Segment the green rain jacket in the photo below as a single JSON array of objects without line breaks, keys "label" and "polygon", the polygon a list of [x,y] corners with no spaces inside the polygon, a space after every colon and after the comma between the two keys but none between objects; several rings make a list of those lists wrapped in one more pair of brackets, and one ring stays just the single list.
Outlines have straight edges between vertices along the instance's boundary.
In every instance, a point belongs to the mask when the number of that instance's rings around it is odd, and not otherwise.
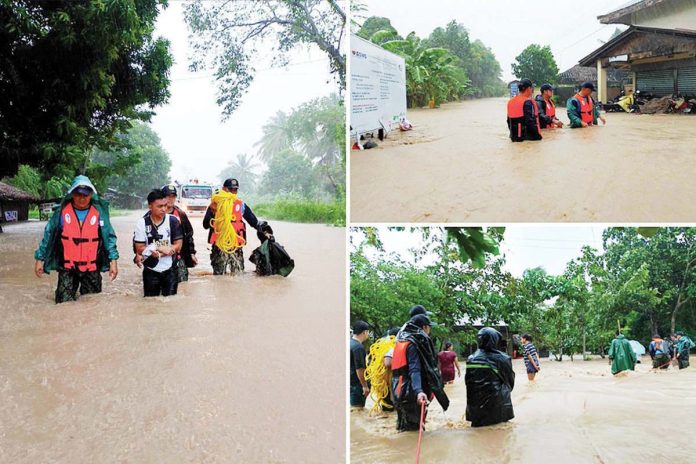
[{"label": "green rain jacket", "polygon": [[676,342],[677,351],[680,353],[687,351],[687,352],[692,348],[696,346],[692,340],[688,337],[684,335]]},{"label": "green rain jacket", "polygon": [[[66,195],[58,207],[54,208],[54,212],[46,226],[42,240],[34,255],[35,259],[44,262],[44,271],[47,275],[50,271],[62,269],[62,245],[60,239],[61,232],[60,219],[60,210],[71,201],[71,195]],[[109,217],[109,203],[105,200],[101,199],[97,194],[93,194],[91,203],[97,210],[99,214],[100,224],[99,230],[101,239],[97,262],[101,272],[107,272],[111,261],[116,261],[119,257],[117,249],[117,238]]]},{"label": "green rain jacket", "polygon": [[[582,127],[582,122],[580,114],[578,105],[574,98],[575,94],[574,96],[568,99],[566,107],[568,117],[570,121],[570,128],[578,128]],[[594,108],[594,113],[593,124],[597,125],[600,114],[600,110],[599,106],[596,101],[593,100]]]},{"label": "green rain jacket", "polygon": [[620,335],[612,341],[608,354],[609,359],[612,360],[611,371],[613,375],[626,370],[634,370],[635,364],[637,360],[635,352],[628,341],[623,335]]}]

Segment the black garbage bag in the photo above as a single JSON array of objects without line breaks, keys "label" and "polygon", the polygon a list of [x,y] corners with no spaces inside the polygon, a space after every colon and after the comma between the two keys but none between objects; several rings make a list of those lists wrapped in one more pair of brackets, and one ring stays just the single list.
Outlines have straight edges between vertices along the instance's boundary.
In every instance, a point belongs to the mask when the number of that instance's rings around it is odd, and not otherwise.
[{"label": "black garbage bag", "polygon": [[515,376],[512,366],[511,358],[505,353],[497,349],[503,336],[494,329],[486,327],[480,330],[477,335],[478,350],[467,359],[465,379],[467,394],[466,419],[472,422],[472,427],[486,426],[508,421],[514,417],[514,413],[511,398],[511,392],[514,387],[514,380]]},{"label": "black garbage bag", "polygon": [[256,273],[262,276],[266,276],[278,274],[286,277],[291,273],[294,268],[294,261],[288,254],[282,245],[278,244],[275,240],[272,229],[267,222],[262,221],[258,223],[257,232],[257,236],[261,242],[261,246],[257,247],[252,253],[249,259],[256,267]]}]

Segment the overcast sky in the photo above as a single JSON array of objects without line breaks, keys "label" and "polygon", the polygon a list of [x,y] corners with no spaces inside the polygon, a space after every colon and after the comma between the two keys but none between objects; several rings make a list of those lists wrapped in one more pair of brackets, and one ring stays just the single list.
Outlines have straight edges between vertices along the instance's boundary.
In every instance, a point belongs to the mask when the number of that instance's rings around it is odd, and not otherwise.
[{"label": "overcast sky", "polygon": [[506,82],[513,79],[511,68],[516,56],[530,44],[550,45],[560,70],[564,71],[577,64],[579,60],[597,48],[612,35],[618,25],[601,25],[596,17],[627,5],[627,0],[589,0],[577,1],[561,0],[557,1],[539,0],[435,0],[431,1],[413,0],[362,0],[368,10],[365,16],[386,16],[403,37],[414,30],[419,37],[426,37],[437,27],[443,27],[453,19],[464,25],[468,30],[472,40],[479,39],[487,46],[491,48],[502,67],[503,78]]},{"label": "overcast sky", "polygon": [[234,115],[223,124],[221,116],[221,110],[215,103],[217,86],[210,76],[212,71],[193,73],[188,71],[189,48],[187,27],[183,18],[183,4],[179,1],[170,1],[170,5],[158,18],[155,36],[162,36],[170,40],[175,63],[171,73],[171,96],[168,104],[156,109],[157,115],[153,118],[152,127],[160,137],[163,146],[172,159],[171,180],[183,181],[195,177],[217,183],[217,175],[227,163],[241,153],[255,153],[254,143],[260,139],[262,125],[279,110],[288,111],[311,99],[327,95],[338,90],[330,75],[328,59],[317,49],[299,51],[293,54],[288,68],[269,69],[269,59],[263,60],[256,66],[258,70],[255,79]]},{"label": "overcast sky", "polygon": [[[530,225],[513,225],[506,227],[504,238],[500,248],[506,259],[505,269],[515,276],[520,277],[524,270],[539,267],[544,268],[549,274],[556,275],[562,274],[568,262],[579,256],[582,247],[588,245],[598,250],[602,251],[602,233],[604,226],[546,225],[542,226]],[[421,235],[413,233],[394,231],[390,231],[385,228],[378,228],[386,252],[398,254],[406,261],[412,260],[411,248],[419,248],[423,246]],[[423,264],[431,263],[436,259],[433,255],[432,259],[424,259]]]}]

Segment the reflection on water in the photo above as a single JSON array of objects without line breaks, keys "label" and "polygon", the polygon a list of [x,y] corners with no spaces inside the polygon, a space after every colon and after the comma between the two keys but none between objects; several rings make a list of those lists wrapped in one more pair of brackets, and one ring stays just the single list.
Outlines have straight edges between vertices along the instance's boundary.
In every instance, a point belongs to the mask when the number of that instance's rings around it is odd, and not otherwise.
[{"label": "reflection on water", "polygon": [[[119,235],[120,275],[112,284],[105,275],[103,294],[82,296],[77,302],[53,305],[56,273],[39,280],[33,274],[33,255],[45,223],[28,223],[9,226],[0,237],[0,293],[2,312],[0,328],[0,462],[340,462],[345,454],[344,371],[345,258],[344,229],[273,222],[276,235],[298,264],[291,277],[258,278],[249,267],[243,276],[212,276],[204,232],[197,216],[193,218],[200,264],[175,297],[143,299],[140,270],[133,266],[130,240],[136,215],[112,219]],[[246,256],[259,244],[252,233]]]},{"label": "reflection on water", "polygon": [[[613,378],[606,360],[565,362],[545,362],[535,384],[527,381],[523,362],[515,359],[516,385],[512,395],[516,418],[509,422],[490,427],[471,428],[464,418],[466,403],[466,388],[462,377],[446,388],[451,400],[451,407],[445,414],[436,402],[430,406],[421,455],[421,463],[565,463],[602,463],[691,462],[696,454],[696,443],[684,427],[691,427],[696,398],[694,391],[696,371],[693,367],[680,371],[651,371],[648,357],[643,356],[644,364],[637,365],[637,370]],[[363,411],[353,411],[350,418],[351,463],[385,463],[414,461],[416,452],[417,432],[396,433],[394,415],[370,417]]]}]

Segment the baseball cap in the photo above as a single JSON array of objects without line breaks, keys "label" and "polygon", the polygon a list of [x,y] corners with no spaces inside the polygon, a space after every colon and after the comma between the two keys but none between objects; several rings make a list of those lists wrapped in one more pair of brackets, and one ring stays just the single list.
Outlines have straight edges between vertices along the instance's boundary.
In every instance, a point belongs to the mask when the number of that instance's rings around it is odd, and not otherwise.
[{"label": "baseball cap", "polygon": [[533,87],[533,84],[531,80],[526,78],[522,79],[521,79],[518,85],[518,88],[522,89],[530,87]]},{"label": "baseball cap", "polygon": [[361,320],[357,320],[354,324],[352,328],[354,334],[359,334],[367,330],[369,330],[370,326],[365,322]]},{"label": "baseball cap", "polygon": [[175,185],[173,184],[170,184],[163,186],[161,190],[164,195],[177,195],[177,190]]},{"label": "baseball cap", "polygon": [[581,87],[583,89],[588,88],[594,91],[596,90],[594,85],[592,82],[588,81],[584,83],[583,83]]},{"label": "baseball cap", "polygon": [[410,317],[413,317],[419,314],[424,314],[428,316],[432,316],[432,312],[428,311],[421,305],[415,305],[410,309],[409,314]]},{"label": "baseball cap", "polygon": [[546,83],[540,87],[540,91],[543,92],[547,90],[551,90],[553,91],[554,89],[550,84]]},{"label": "baseball cap", "polygon": [[229,178],[224,181],[223,186],[224,187],[230,189],[238,189],[239,187],[239,183],[237,179],[233,178]]},{"label": "baseball cap", "polygon": [[427,315],[423,314],[419,314],[411,318],[410,322],[419,327],[430,326],[435,326],[436,324],[431,321]]}]

